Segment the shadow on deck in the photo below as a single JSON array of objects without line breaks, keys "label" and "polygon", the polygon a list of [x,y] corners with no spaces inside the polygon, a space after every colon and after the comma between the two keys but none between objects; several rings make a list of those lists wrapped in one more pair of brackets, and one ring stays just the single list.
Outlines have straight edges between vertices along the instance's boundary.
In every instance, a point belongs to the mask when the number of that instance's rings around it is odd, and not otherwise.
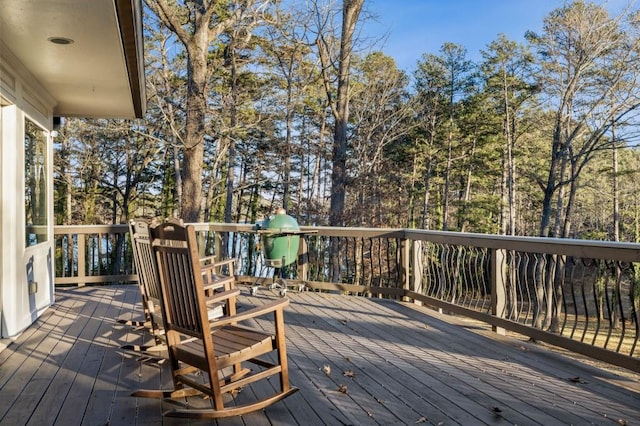
[{"label": "shadow on deck", "polygon": [[[432,424],[436,425],[507,424],[527,425],[532,424],[640,424],[640,375],[605,369],[518,339],[494,335],[482,327],[412,305],[386,300],[306,292],[289,294],[291,303],[285,315],[291,382],[301,391],[261,412],[215,422],[190,422],[190,424],[257,425]],[[139,319],[141,315],[137,286],[107,286],[57,290],[57,303],[0,355],[0,425],[53,424],[67,425],[184,424],[178,419],[163,418],[160,413],[169,406],[161,401],[129,397],[131,391],[141,388],[170,388],[169,368],[120,349],[121,344],[143,344],[144,333],[115,322],[119,318]],[[267,289],[252,298],[243,287],[242,309],[278,296]],[[237,402],[269,393],[267,382],[255,388],[245,389],[236,396]],[[257,327],[269,327],[268,322],[258,322]],[[189,404],[207,403],[190,399]]]}]

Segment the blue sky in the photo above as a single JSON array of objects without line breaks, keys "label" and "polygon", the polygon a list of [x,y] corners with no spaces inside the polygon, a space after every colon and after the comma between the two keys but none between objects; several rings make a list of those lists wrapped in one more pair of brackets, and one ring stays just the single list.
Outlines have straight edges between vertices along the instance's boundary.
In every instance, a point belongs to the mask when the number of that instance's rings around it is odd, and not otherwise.
[{"label": "blue sky", "polygon": [[[365,0],[365,7],[377,16],[377,21],[368,21],[364,23],[363,32],[373,36],[381,36],[387,32],[388,37],[382,48],[377,48],[395,59],[398,67],[410,72],[414,70],[423,53],[439,54],[440,47],[446,42],[452,42],[461,45],[467,49],[469,59],[476,61],[481,59],[480,52],[502,32],[510,39],[519,42],[524,42],[524,35],[527,30],[541,32],[544,18],[553,10],[563,5],[565,0]],[[620,11],[622,5],[627,4],[627,0],[609,0],[606,7],[614,14]],[[594,1],[599,4],[604,2]]]}]

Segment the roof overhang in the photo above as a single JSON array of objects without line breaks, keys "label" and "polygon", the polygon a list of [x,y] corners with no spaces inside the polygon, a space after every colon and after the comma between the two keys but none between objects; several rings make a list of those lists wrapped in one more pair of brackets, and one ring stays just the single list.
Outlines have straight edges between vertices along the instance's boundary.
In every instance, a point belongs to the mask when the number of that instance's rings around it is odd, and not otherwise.
[{"label": "roof overhang", "polygon": [[[142,118],[146,109],[143,55],[142,10],[140,0],[0,0],[0,48],[6,48],[13,54],[57,103],[52,114],[59,116],[118,118]],[[55,44],[67,40],[70,44]]]}]

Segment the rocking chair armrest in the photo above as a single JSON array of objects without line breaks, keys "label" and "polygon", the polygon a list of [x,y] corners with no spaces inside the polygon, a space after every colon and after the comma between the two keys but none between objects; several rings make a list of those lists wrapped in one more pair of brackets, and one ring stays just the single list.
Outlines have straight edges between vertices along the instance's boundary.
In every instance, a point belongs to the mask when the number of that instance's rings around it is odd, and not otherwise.
[{"label": "rocking chair armrest", "polygon": [[227,265],[231,268],[233,268],[236,258],[231,258],[223,260],[216,260],[216,256],[205,256],[207,257],[200,258],[201,268],[206,268],[219,267]]},{"label": "rocking chair armrest", "polygon": [[[227,289],[229,289],[235,280],[234,271],[234,265],[235,259],[233,258],[211,263],[204,263],[210,260],[214,260],[216,257],[211,256],[209,257],[200,259],[201,265],[201,273],[206,282],[205,287],[208,288],[217,288],[223,286]],[[223,265],[228,265],[228,275],[220,274],[218,272]]]},{"label": "rocking chair armrest", "polygon": [[224,290],[230,290],[234,288],[235,276],[221,276],[213,274],[209,274],[203,271],[202,275],[204,283],[203,284],[205,291],[207,294],[211,293],[215,290],[219,289],[224,288]]},{"label": "rocking chair armrest", "polygon": [[[205,291],[211,291],[219,288],[223,288],[228,291],[234,287],[235,279],[233,268],[234,259],[229,259],[224,261],[215,263],[207,264],[201,267],[201,272],[204,283]],[[220,266],[225,264],[229,264],[228,276],[219,272]]]},{"label": "rocking chair armrest", "polygon": [[232,316],[230,316],[215,320],[210,323],[211,328],[215,328],[237,323],[249,319],[261,316],[273,312],[284,309],[289,303],[289,298],[281,298],[281,299],[259,306]]},{"label": "rocking chair armrest", "polygon": [[207,305],[212,304],[223,302],[233,297],[237,297],[241,293],[239,289],[233,289],[215,293],[211,297],[207,298],[206,303]]}]

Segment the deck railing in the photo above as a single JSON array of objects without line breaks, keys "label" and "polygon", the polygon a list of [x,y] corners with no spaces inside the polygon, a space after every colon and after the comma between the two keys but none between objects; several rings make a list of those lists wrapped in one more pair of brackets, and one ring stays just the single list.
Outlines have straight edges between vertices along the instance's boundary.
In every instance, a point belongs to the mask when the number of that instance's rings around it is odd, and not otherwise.
[{"label": "deck railing", "polygon": [[[311,289],[400,299],[425,304],[447,312],[465,316],[490,324],[496,332],[512,331],[635,371],[640,372],[640,244],[526,237],[512,237],[478,234],[397,229],[301,227],[310,233],[302,235],[298,261],[276,272],[291,286],[303,284]],[[108,226],[56,226],[56,285],[133,282],[137,279],[132,265],[126,225]],[[202,253],[238,258],[238,279],[254,286],[272,282],[276,273],[264,260],[258,232],[252,225],[228,224],[196,224],[202,243]]]}]

